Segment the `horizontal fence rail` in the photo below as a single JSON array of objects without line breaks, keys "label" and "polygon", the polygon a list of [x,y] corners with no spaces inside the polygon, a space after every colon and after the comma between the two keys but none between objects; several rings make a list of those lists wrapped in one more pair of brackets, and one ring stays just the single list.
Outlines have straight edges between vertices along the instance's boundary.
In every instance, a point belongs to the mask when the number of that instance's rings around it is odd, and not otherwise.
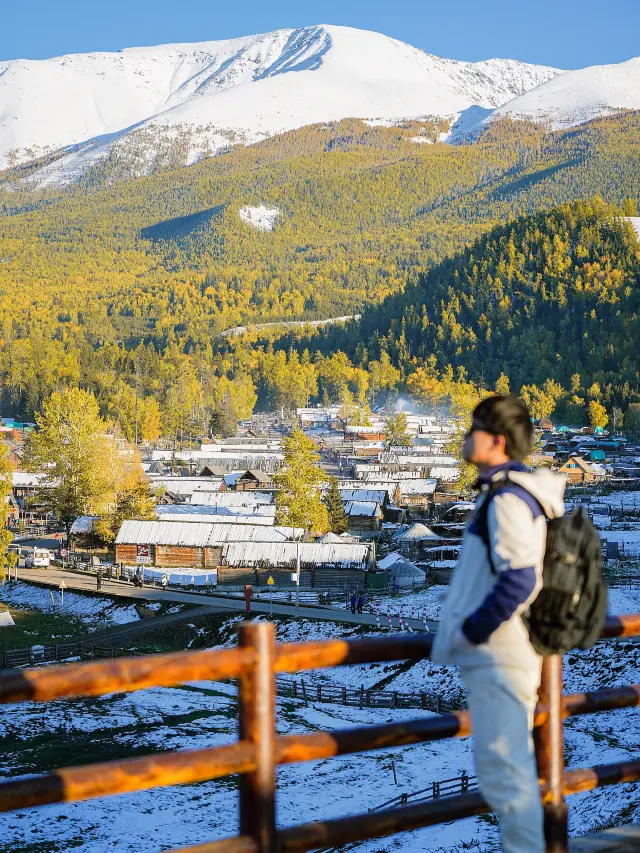
[{"label": "horizontal fence rail", "polygon": [[[490,810],[480,794],[469,790],[450,796],[437,796],[386,808],[360,815],[277,830],[275,820],[275,770],[277,766],[468,735],[472,732],[469,712],[459,711],[398,722],[326,732],[276,737],[275,728],[276,675],[348,664],[422,659],[429,656],[433,635],[420,634],[275,645],[275,626],[268,622],[241,624],[238,648],[184,652],[0,672],[0,703],[52,700],[138,690],[155,686],[173,686],[189,681],[239,679],[240,739],[226,746],[169,753],[57,770],[40,776],[0,783],[0,812],[58,802],[67,802],[161,786],[200,782],[240,773],[240,836],[183,849],[184,853],[254,853],[293,853],[341,845],[483,813]],[[566,851],[566,795],[640,779],[640,760],[565,772],[562,757],[562,720],[567,717],[640,705],[640,684],[562,697],[560,657],[545,658],[540,698],[533,722],[539,731],[541,782],[549,850]],[[609,618],[602,633],[603,639],[640,634],[640,614]]]},{"label": "horizontal fence rail", "polygon": [[417,802],[437,799],[458,794],[466,793],[471,790],[477,790],[477,777],[471,777],[464,773],[460,777],[432,782],[431,785],[416,792],[408,793],[403,793],[379,805],[368,809],[369,813],[387,809],[398,804],[408,804],[410,800]]},{"label": "horizontal fence rail", "polygon": [[368,708],[412,708],[432,711],[439,713],[464,707],[460,701],[448,699],[422,691],[405,692],[361,687],[353,688],[342,685],[323,683],[308,683],[303,679],[281,680],[278,681],[278,694],[306,701],[333,704],[349,707]]}]

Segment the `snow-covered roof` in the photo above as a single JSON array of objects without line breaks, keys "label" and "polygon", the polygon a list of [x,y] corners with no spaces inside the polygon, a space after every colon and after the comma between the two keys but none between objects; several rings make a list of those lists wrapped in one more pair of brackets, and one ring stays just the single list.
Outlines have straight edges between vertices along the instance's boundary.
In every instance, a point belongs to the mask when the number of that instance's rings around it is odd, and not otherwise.
[{"label": "snow-covered roof", "polygon": [[345,501],[345,514],[350,517],[375,517],[382,518],[383,514],[379,503],[374,501],[369,502],[363,501]]},{"label": "snow-covered roof", "polygon": [[38,486],[43,480],[45,475],[40,473],[31,473],[24,471],[12,471],[12,484],[14,488],[18,487],[25,488]]},{"label": "snow-covered roof", "polygon": [[438,539],[440,537],[424,524],[417,522],[399,536],[396,541],[404,542],[421,541],[428,539]]},{"label": "snow-covered roof", "polygon": [[250,490],[252,491],[230,492],[214,492],[193,494],[190,503],[204,506],[235,507],[252,507],[260,505],[268,505],[272,503],[273,492],[269,491],[264,491]]},{"label": "snow-covered roof", "polygon": [[[257,515],[259,514],[248,515],[197,513],[180,513],[164,512],[160,513],[159,510],[170,510],[178,508],[170,505],[157,507],[158,520],[176,522],[189,522],[223,524],[246,525],[274,526],[275,516]],[[190,509],[190,505],[185,505],[182,508]]]},{"label": "snow-covered roof", "polygon": [[346,489],[340,488],[340,494],[344,502],[345,501],[372,502],[382,504],[388,498],[388,488],[379,490],[369,489]]},{"label": "snow-covered roof", "polygon": [[402,554],[398,551],[389,554],[383,559],[378,561],[377,565],[379,569],[386,569],[393,565],[396,561],[404,559]]},{"label": "snow-covered roof", "polygon": [[342,534],[338,534],[331,532],[328,532],[317,541],[321,544],[357,543],[358,540],[346,533]]},{"label": "snow-covered roof", "polygon": [[391,565],[389,570],[392,578],[396,579],[401,577],[410,578],[418,580],[424,580],[425,575],[425,571],[421,569],[402,556],[399,560],[394,561]]},{"label": "snow-covered roof", "polygon": [[285,542],[288,538],[284,530],[274,526],[186,522],[170,521],[148,521],[126,520],[122,524],[116,539],[116,545],[147,544],[192,547],[205,547],[218,546],[228,542],[248,543],[253,542]]},{"label": "snow-covered roof", "polygon": [[71,535],[85,534],[93,532],[94,524],[99,518],[96,516],[91,516],[85,515],[77,518],[71,526],[70,531]]},{"label": "snow-covered roof", "polygon": [[385,430],[384,425],[374,426],[365,426],[347,425],[344,431],[347,434],[377,435],[384,434]]},{"label": "snow-covered roof", "polygon": [[233,566],[284,567],[295,569],[298,552],[301,566],[316,567],[320,565],[328,565],[340,568],[367,568],[372,558],[372,549],[369,545],[345,543],[303,543],[288,542],[271,544],[251,543],[237,543],[225,545],[222,552],[222,564]]},{"label": "snow-covered roof", "polygon": [[222,477],[195,477],[162,476],[149,478],[154,489],[158,487],[174,494],[185,495],[191,495],[197,492],[203,492],[207,493],[219,491],[223,482]]},{"label": "snow-covered roof", "polygon": [[433,466],[430,470],[431,477],[446,482],[452,482],[460,478],[460,471],[458,467],[447,467]]},{"label": "snow-covered roof", "polygon": [[397,484],[401,495],[408,495],[412,494],[423,495],[432,495],[435,491],[437,484],[437,480],[432,478],[427,479],[418,479],[401,481]]},{"label": "snow-covered roof", "polygon": [[156,506],[156,512],[159,516],[165,513],[176,515],[181,514],[191,514],[206,515],[208,520],[216,521],[219,519],[226,520],[230,523],[236,523],[237,519],[241,517],[255,518],[266,517],[274,519],[277,507],[273,504],[259,504],[232,506],[204,505],[189,503],[188,504],[160,505]]}]

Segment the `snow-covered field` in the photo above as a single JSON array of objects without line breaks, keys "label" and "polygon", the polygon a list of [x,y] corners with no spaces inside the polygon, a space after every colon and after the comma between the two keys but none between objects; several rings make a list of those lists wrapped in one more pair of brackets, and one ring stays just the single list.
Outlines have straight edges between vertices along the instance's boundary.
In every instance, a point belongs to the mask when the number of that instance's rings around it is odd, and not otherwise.
[{"label": "snow-covered field", "polygon": [[256,207],[246,206],[240,208],[239,215],[242,220],[259,230],[266,231],[272,231],[280,212],[279,208],[267,208],[264,204]]},{"label": "snow-covered field", "polygon": [[[8,706],[0,710],[0,773],[4,778],[46,771],[54,767],[129,756],[157,750],[202,748],[231,742],[237,735],[234,685],[205,682],[172,689],[155,688],[127,695],[117,694],[100,699]],[[65,850],[80,842],[88,853],[114,849],[147,853],[234,834],[237,830],[237,788],[234,780],[223,780],[12,813],[0,817],[4,853],[50,849]],[[405,791],[410,792],[473,769],[471,739],[439,742],[284,767],[278,773],[278,820],[281,826],[362,812]],[[588,766],[637,757],[639,727],[634,709],[572,719],[565,724],[568,767]],[[602,642],[590,651],[566,656],[565,689],[571,692],[640,681],[640,646],[630,640]],[[499,851],[496,825],[483,817],[398,835],[392,840],[363,843],[359,849],[373,853],[392,849],[401,853],[463,850]],[[461,683],[456,669],[424,663],[346,667],[309,674],[336,683],[373,686],[384,680],[386,689],[459,691]],[[278,731],[285,734],[409,719],[418,715],[417,711],[353,708],[281,698],[278,703]],[[623,785],[581,795],[570,800],[571,834],[582,834],[607,823],[640,819],[636,785]],[[279,642],[362,635],[358,629],[334,624],[287,620],[277,623]],[[629,612],[640,607],[640,591],[613,590],[612,611]],[[220,634],[231,638],[239,616],[226,621]],[[391,761],[395,763],[398,784],[394,785]]]},{"label": "snow-covered field", "polygon": [[[156,688],[127,695],[119,694],[97,699],[1,707],[0,714],[0,777],[9,778],[48,771],[56,767],[132,756],[158,750],[191,749],[228,743],[237,737],[235,685],[204,682],[171,689]],[[81,846],[89,853],[110,849],[148,853],[236,834],[238,828],[236,780],[228,779],[0,815],[1,853],[38,853]],[[403,792],[413,792],[438,781],[473,772],[472,739],[439,742],[284,767],[278,773],[278,822],[282,826],[365,811]],[[565,723],[565,752],[568,769],[637,759],[640,731],[637,708],[574,718]],[[464,696],[459,670],[422,661],[340,667],[307,673],[304,679],[348,686],[434,694],[450,700]],[[569,693],[640,683],[640,644],[634,639],[603,641],[589,650],[565,656],[564,688]],[[358,845],[362,853],[472,851],[492,853],[501,849],[494,819],[483,816]],[[421,714],[415,710],[365,709],[282,698],[278,702],[278,731],[283,734],[410,719]],[[638,785],[628,783],[570,797],[570,834],[582,835],[607,825],[640,821]],[[376,629],[302,620],[276,619],[278,642],[294,642],[378,634]],[[136,617],[132,606],[118,607],[107,600],[66,592],[64,608],[83,619],[106,618],[115,623]],[[438,619],[444,587],[434,587],[418,594],[381,600],[381,611]],[[11,605],[45,609],[50,607],[49,591],[24,584],[0,592],[0,598]],[[609,591],[609,612],[620,614],[640,612],[640,588],[631,580]],[[215,642],[232,646],[239,615],[233,615],[219,627]],[[617,530],[618,521],[601,516],[601,533],[606,539],[622,533],[635,540],[640,534],[637,530]],[[620,492],[601,499],[621,509],[634,509],[638,494]],[[399,783],[393,784],[392,760]],[[387,632],[383,618],[381,632]]]},{"label": "snow-covered field", "polygon": [[[63,605],[60,591],[54,590],[55,613],[74,616],[90,624],[106,623],[105,627],[136,621],[139,617],[133,605],[121,604],[111,599],[75,593],[69,590],[65,590]],[[47,612],[52,611],[52,595],[50,589],[19,582],[16,584],[7,584],[0,588],[0,602],[13,606],[27,608]]]}]

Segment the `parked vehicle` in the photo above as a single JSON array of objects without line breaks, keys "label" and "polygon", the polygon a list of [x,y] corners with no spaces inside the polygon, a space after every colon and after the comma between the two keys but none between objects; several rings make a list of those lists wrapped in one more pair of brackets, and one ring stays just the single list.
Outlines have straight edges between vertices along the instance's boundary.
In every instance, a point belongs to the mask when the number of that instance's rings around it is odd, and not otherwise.
[{"label": "parked vehicle", "polygon": [[37,568],[41,567],[48,568],[51,562],[51,555],[49,549],[39,548],[34,548],[32,552],[26,556],[25,565],[28,568]]}]

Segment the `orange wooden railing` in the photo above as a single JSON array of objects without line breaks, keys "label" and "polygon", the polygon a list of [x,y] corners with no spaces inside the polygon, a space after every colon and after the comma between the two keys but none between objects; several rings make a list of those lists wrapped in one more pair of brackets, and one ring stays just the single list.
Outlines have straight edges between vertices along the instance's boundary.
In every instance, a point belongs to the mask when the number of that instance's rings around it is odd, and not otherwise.
[{"label": "orange wooden railing", "polygon": [[[226,746],[164,754],[58,770],[48,774],[0,784],[0,812],[178,784],[198,782],[240,773],[240,835],[181,850],[185,853],[294,853],[382,836],[488,812],[489,808],[480,793],[469,793],[377,812],[277,830],[275,819],[276,766],[471,734],[470,713],[461,711],[403,722],[317,733],[277,737],[275,727],[276,673],[293,673],[348,664],[423,659],[430,654],[432,635],[425,633],[400,636],[275,645],[275,626],[267,622],[241,624],[237,649],[209,650],[65,665],[39,669],[3,671],[0,675],[0,703],[52,700],[138,690],[155,686],[173,686],[189,681],[235,678],[239,680],[239,740]],[[565,772],[562,739],[563,719],[572,716],[640,705],[640,685],[562,696],[562,659],[545,658],[539,704],[536,710],[537,748],[548,852],[563,853],[567,848],[567,812],[563,796],[610,784],[639,780],[640,760]],[[607,619],[602,638],[640,634],[640,614]]]}]

